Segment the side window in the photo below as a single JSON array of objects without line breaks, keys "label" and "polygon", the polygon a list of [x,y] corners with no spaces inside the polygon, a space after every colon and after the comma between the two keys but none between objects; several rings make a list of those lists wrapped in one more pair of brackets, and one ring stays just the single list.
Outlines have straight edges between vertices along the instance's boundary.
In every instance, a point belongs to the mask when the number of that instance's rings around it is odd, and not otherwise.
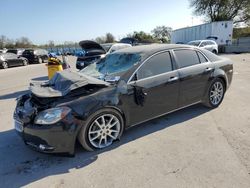
[{"label": "side window", "polygon": [[19,58],[18,57],[16,54],[12,54],[12,58],[15,59]]},{"label": "side window", "polygon": [[200,63],[204,63],[208,61],[207,60],[204,56],[204,55],[197,51],[198,56],[200,61]]},{"label": "side window", "polygon": [[174,52],[176,56],[176,58],[179,68],[182,68],[198,64],[200,63],[200,61],[196,52],[197,51],[191,50],[175,50]]},{"label": "side window", "polygon": [[137,75],[137,79],[141,79],[153,76],[171,71],[173,70],[172,67],[172,63],[171,59],[170,54],[169,52],[164,52],[159,54],[158,54],[152,57],[144,63],[140,69],[138,70]]},{"label": "side window", "polygon": [[215,43],[211,41],[209,41],[208,44],[211,45],[215,45]]},{"label": "side window", "polygon": [[201,47],[207,46],[209,44],[205,41],[203,41],[200,46]]}]

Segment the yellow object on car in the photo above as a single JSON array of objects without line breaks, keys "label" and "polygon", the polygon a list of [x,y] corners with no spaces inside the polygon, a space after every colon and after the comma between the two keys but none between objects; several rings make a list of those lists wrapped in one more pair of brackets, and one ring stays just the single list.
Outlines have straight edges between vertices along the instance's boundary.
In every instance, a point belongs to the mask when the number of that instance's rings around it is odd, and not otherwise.
[{"label": "yellow object on car", "polygon": [[57,71],[62,71],[63,69],[61,61],[57,58],[51,57],[53,58],[49,58],[47,66],[48,68],[48,78],[51,79]]}]

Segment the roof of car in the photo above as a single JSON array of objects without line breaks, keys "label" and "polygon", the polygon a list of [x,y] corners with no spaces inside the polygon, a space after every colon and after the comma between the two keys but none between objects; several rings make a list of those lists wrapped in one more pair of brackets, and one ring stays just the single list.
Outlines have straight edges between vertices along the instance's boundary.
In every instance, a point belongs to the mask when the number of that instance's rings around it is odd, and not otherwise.
[{"label": "roof of car", "polygon": [[147,56],[149,56],[155,53],[160,51],[173,49],[182,48],[194,48],[194,47],[189,45],[175,44],[150,44],[148,45],[143,45],[135,46],[127,48],[122,49],[115,52],[113,53],[138,53],[143,54]]},{"label": "roof of car", "polygon": [[209,41],[216,42],[214,40],[210,40],[207,39],[203,40],[197,40],[191,41],[188,43],[194,42],[198,42]]}]

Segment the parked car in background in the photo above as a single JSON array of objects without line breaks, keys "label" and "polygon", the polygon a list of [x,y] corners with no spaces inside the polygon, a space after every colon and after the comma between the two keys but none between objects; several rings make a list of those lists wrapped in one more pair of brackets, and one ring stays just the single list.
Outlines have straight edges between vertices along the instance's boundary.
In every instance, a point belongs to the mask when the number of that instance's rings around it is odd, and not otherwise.
[{"label": "parked car in background", "polygon": [[0,54],[0,64],[1,68],[6,69],[9,67],[18,66],[23,65],[24,66],[28,65],[28,60],[26,58],[18,56],[18,55],[11,53],[7,53],[9,52]]},{"label": "parked car in background", "polygon": [[225,94],[231,83],[233,75],[233,64],[231,60],[222,58],[206,50],[186,45],[177,45],[155,44],[151,45],[138,46],[122,49],[109,54],[104,59],[90,65],[81,71],[77,72],[65,71],[57,72],[55,76],[48,82],[31,84],[31,92],[22,96],[17,99],[17,105],[14,114],[16,130],[22,137],[27,145],[42,152],[49,153],[67,153],[74,155],[76,139],[78,139],[82,146],[87,150],[91,151],[108,147],[116,140],[121,137],[125,129],[137,124],[141,123],[194,104],[201,103],[210,108],[215,108],[219,106],[223,100]]},{"label": "parked car in background", "polygon": [[48,51],[47,51],[43,49],[27,49],[23,52],[22,56],[26,58],[26,60],[27,58],[29,63],[39,63],[39,64],[43,63],[48,62]]},{"label": "parked car in background", "polygon": [[86,41],[81,41],[79,44],[82,48],[84,50],[85,54],[83,57],[78,57],[76,63],[76,68],[81,70],[82,69],[94,62],[95,62],[103,58],[105,58],[106,55],[112,53],[117,50],[127,48],[132,46],[131,44],[121,43],[113,43],[99,44],[93,41],[88,41],[88,40]]},{"label": "parked car in background", "polygon": [[19,56],[22,56],[22,53],[26,50],[24,49],[9,49],[5,52],[9,53],[13,53]]},{"label": "parked car in background", "polygon": [[215,54],[219,53],[218,52],[218,46],[216,42],[212,40],[194,40],[196,41],[192,41],[188,42],[188,45],[191,45],[196,46],[200,48],[205,49],[214,53]]},{"label": "parked car in background", "polygon": [[123,38],[118,42],[123,43],[131,44],[133,46],[135,46],[139,44],[138,40],[134,38],[130,37],[125,37],[127,38]]}]

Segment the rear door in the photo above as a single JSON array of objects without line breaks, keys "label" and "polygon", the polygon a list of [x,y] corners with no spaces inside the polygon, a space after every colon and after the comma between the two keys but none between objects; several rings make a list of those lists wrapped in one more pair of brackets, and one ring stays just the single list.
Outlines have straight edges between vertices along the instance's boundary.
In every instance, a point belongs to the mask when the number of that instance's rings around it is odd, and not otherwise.
[{"label": "rear door", "polygon": [[14,65],[16,66],[21,65],[23,61],[21,61],[23,60],[19,58],[18,55],[14,54],[11,54],[11,60],[12,60]]},{"label": "rear door", "polygon": [[178,50],[174,50],[174,56],[177,63],[180,80],[180,92],[179,107],[181,107],[195,103],[201,101],[203,97],[206,90],[207,84],[211,75],[214,70],[214,64],[207,59],[200,51],[198,51],[191,49],[182,49]]},{"label": "rear door", "polygon": [[168,51],[159,53],[153,56],[144,63],[138,70],[135,75],[134,81],[130,82],[128,85],[130,92],[130,101],[127,101],[130,103],[128,112],[130,115],[130,124],[134,124],[153,118],[157,116],[162,115],[172,110],[176,109],[178,103],[179,89],[178,71],[174,69],[171,56]]},{"label": "rear door", "polygon": [[6,53],[5,57],[7,61],[9,66],[17,66],[18,64],[17,57],[18,56],[12,53]]}]

